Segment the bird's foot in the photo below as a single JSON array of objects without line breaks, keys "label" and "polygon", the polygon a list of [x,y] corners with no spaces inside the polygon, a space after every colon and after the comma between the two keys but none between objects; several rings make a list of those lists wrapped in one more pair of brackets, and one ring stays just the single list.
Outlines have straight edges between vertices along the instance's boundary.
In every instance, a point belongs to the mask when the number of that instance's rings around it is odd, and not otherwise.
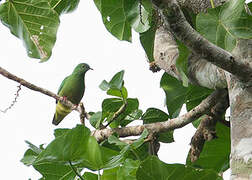
[{"label": "bird's foot", "polygon": [[63,96],[62,100],[65,101],[67,101],[67,97],[65,96]]},{"label": "bird's foot", "polygon": [[78,105],[74,104],[74,107],[73,105],[72,110],[74,110],[78,109]]}]

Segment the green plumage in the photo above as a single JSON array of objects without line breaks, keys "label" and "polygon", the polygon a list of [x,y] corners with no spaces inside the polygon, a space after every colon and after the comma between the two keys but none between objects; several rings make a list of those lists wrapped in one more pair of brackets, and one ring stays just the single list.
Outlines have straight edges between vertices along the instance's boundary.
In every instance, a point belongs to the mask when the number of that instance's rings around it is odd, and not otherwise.
[{"label": "green plumage", "polygon": [[[78,105],[80,102],[84,94],[85,88],[85,73],[90,69],[91,69],[88,64],[83,63],[79,64],[78,64],[74,70],[71,75],[67,76],[62,82],[58,90],[58,95],[64,97],[65,97],[74,104]],[[64,118],[67,115],[72,111],[71,109],[56,101],[56,111],[52,122],[54,125],[58,125]]]}]

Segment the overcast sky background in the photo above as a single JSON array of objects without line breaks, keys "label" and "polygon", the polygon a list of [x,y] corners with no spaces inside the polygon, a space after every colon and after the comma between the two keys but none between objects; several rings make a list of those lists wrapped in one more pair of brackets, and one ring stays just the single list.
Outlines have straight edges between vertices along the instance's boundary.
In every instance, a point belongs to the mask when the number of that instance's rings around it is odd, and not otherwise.
[{"label": "overcast sky background", "polygon": [[[12,35],[7,28],[0,23],[0,61],[0,66],[20,77],[34,84],[47,89],[56,93],[59,86],[62,80],[73,71],[74,67],[79,63],[84,62],[89,64],[94,70],[86,73],[86,89],[83,101],[87,111],[100,111],[102,100],[109,97],[105,92],[97,88],[103,79],[110,80],[114,74],[124,69],[125,73],[124,78],[129,97],[138,99],[140,103],[140,108],[144,111],[150,107],[155,107],[167,112],[164,102],[165,95],[159,84],[163,71],[156,73],[152,73],[146,60],[144,51],[139,42],[137,34],[133,33],[133,43],[118,40],[109,33],[104,26],[100,14],[92,1],[81,1],[78,8],[72,14],[66,14],[61,17],[61,23],[57,35],[57,39],[52,56],[46,63],[39,63],[39,60],[29,58],[21,41]],[[47,144],[53,139],[53,130],[57,128],[74,128],[79,121],[79,116],[77,112],[73,112],[64,119],[59,126],[53,126],[51,122],[55,111],[55,100],[40,93],[22,87],[18,100],[14,107],[4,114],[0,112],[0,135],[1,147],[0,151],[1,167],[0,179],[11,179],[26,180],[30,178],[35,180],[42,176],[31,167],[27,167],[20,162],[20,160],[27,149],[27,146],[24,141],[27,140],[36,145]],[[161,145],[159,152],[159,156],[161,160],[167,163],[185,163],[186,158],[189,148],[190,140],[195,130],[191,125],[188,125],[181,129],[175,130],[174,136],[176,143]],[[14,98],[19,84],[0,75],[0,109],[3,110],[10,105]],[[228,180],[228,172],[226,176]]]}]

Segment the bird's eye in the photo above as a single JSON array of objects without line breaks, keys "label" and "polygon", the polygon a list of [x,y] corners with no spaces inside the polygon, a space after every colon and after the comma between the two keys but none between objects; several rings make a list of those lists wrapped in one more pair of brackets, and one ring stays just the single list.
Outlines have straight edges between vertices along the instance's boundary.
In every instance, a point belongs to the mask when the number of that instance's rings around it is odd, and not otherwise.
[{"label": "bird's eye", "polygon": [[82,65],[82,68],[85,68],[85,65]]}]

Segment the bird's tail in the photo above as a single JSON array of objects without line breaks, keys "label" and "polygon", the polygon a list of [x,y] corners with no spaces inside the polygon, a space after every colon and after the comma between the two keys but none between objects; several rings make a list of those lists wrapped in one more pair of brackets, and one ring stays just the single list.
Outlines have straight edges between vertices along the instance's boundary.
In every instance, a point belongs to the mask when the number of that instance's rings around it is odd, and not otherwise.
[{"label": "bird's tail", "polygon": [[52,124],[57,125],[62,121],[65,117],[66,116],[72,111],[70,108],[68,108],[60,103],[58,102],[56,107],[56,111],[53,118]]},{"label": "bird's tail", "polygon": [[56,112],[54,115],[52,123],[53,124],[57,126],[64,118],[66,116],[63,116],[59,114]]}]

